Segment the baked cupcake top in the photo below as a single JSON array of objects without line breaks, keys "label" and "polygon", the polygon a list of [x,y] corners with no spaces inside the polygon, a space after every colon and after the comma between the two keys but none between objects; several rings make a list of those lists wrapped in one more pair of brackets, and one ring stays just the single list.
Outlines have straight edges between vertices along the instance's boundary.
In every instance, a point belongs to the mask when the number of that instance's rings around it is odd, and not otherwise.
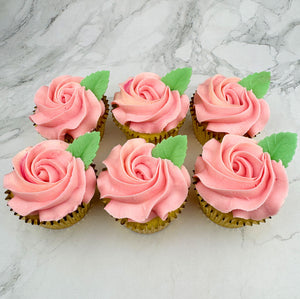
[{"label": "baked cupcake top", "polygon": [[205,82],[199,85],[194,97],[194,103],[197,119],[199,123],[207,123],[207,130],[217,132],[229,133],[239,135],[243,135],[248,134],[251,138],[261,131],[265,126],[269,118],[270,112],[268,103],[262,99],[269,87],[270,79],[270,72],[262,72],[250,75],[242,80],[236,77],[227,78],[219,74],[207,79]]},{"label": "baked cupcake top", "polygon": [[98,120],[105,112],[105,106],[102,100],[101,100],[107,88],[109,77],[109,71],[102,71],[91,74],[85,78],[81,77],[61,76],[54,79],[49,86],[43,86],[36,92],[34,100],[36,107],[35,113],[29,117],[36,124],[35,128],[42,136],[48,139],[53,139],[64,140],[67,134],[74,139],[96,128]]},{"label": "baked cupcake top", "polygon": [[189,100],[187,95],[183,94],[189,83],[192,71],[191,68],[178,69],[168,74],[161,79],[157,74],[146,72],[130,78],[120,85],[120,91],[116,92],[112,104],[117,106],[112,111],[114,116],[121,125],[128,125],[131,130],[141,133],[159,133],[163,131],[168,131],[176,127],[185,117],[187,113],[189,105]]},{"label": "baked cupcake top", "polygon": [[107,168],[107,170],[101,172],[97,180],[97,184],[100,192],[101,198],[109,200],[109,203],[105,206],[105,210],[111,215],[116,218],[127,218],[132,221],[143,223],[147,222],[158,216],[164,221],[167,217],[169,212],[176,210],[182,205],[187,196],[190,183],[190,177],[186,168],[182,165],[186,154],[187,144],[187,137],[179,136],[169,138],[156,145],[147,142],[143,139],[139,138],[128,140],[123,146],[119,145],[113,148],[111,152],[104,162]]},{"label": "baked cupcake top", "polygon": [[241,136],[229,134],[225,135],[221,143],[214,139],[209,140],[203,147],[203,154],[197,158],[195,166],[195,177],[199,179],[196,185],[196,189],[200,195],[205,201],[218,210],[224,213],[232,212],[233,216],[246,219],[259,220],[275,215],[279,210],[288,194],[288,180],[285,168],[294,155],[297,142],[297,135],[294,133],[278,133],[266,138],[257,144],[255,140]]},{"label": "baked cupcake top", "polygon": [[32,147],[27,147],[16,155],[13,159],[14,170],[10,173],[4,176],[4,187],[13,192],[13,197],[7,202],[13,211],[22,216],[33,215],[39,215],[40,221],[56,221],[76,210],[81,203],[89,203],[94,194],[96,185],[96,178],[94,170],[90,165],[98,149],[100,136],[99,132],[87,133],[77,139],[70,145],[64,141],[56,140],[46,140]]}]

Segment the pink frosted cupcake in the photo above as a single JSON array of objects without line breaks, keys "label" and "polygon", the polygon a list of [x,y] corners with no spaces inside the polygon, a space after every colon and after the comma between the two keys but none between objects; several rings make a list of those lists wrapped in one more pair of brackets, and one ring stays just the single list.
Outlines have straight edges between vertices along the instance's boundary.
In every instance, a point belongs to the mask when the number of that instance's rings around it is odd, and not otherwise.
[{"label": "pink frosted cupcake", "polygon": [[107,88],[109,77],[109,71],[100,71],[92,74],[85,78],[81,77],[61,76],[54,79],[49,86],[42,86],[37,92],[34,99],[36,106],[35,113],[29,117],[34,122],[36,130],[47,139],[54,139],[63,140],[67,142],[71,142],[76,138],[86,133],[94,130],[100,132],[101,137],[103,137],[105,127],[105,123],[108,115],[109,108],[108,103],[104,94]]},{"label": "pink frosted cupcake", "polygon": [[141,233],[152,233],[160,230],[167,226],[180,212],[184,205],[190,184],[190,177],[185,167],[182,165],[185,158],[187,146],[187,137],[178,135],[180,136],[171,137],[163,141],[155,147],[153,143],[147,143],[144,139],[138,138],[127,141],[123,146],[119,145],[113,148],[111,152],[104,162],[103,162],[108,169],[101,172],[97,180],[97,184],[102,199],[106,205],[105,210],[112,216],[132,230]]},{"label": "pink frosted cupcake", "polygon": [[185,119],[189,105],[188,95],[183,94],[189,83],[192,71],[189,67],[182,69],[178,69],[168,74],[162,78],[153,73],[141,73],[135,77],[131,77],[120,85],[120,91],[115,94],[112,104],[113,108],[112,112],[114,120],[117,125],[126,135],[128,139],[140,137],[145,139],[148,142],[157,143],[168,137],[177,135],[179,129],[182,125]]},{"label": "pink frosted cupcake", "polygon": [[99,145],[100,136],[98,131],[91,133],[87,133],[77,139],[70,145],[64,141],[56,140],[47,140],[36,145],[25,149],[16,155],[13,159],[14,171],[4,176],[4,186],[6,189],[8,204],[12,210],[17,215],[27,223],[38,225],[48,228],[55,229],[65,228],[72,225],[84,217],[88,209],[96,187],[96,177],[94,169],[90,165]]},{"label": "pink frosted cupcake", "polygon": [[269,87],[270,79],[270,73],[266,72],[263,72],[250,75],[242,80],[236,77],[228,78],[221,75],[216,75],[208,79],[203,83],[199,85],[192,99],[190,107],[195,135],[202,145],[210,139],[214,138],[221,141],[224,135],[229,133],[243,136],[252,137],[258,134],[265,126],[269,118],[270,113],[268,103],[262,99]]},{"label": "pink frosted cupcake", "polygon": [[277,214],[284,201],[288,193],[288,180],[285,168],[291,160],[295,152],[297,141],[297,135],[293,133],[279,133],[267,137],[258,144],[252,139],[241,136],[229,134],[225,135],[221,143],[215,139],[209,140],[203,147],[203,155],[198,157],[195,166],[195,178],[198,180],[196,186],[201,207],[206,216],[219,225],[232,228],[248,225],[258,224],[265,221],[265,219]]}]

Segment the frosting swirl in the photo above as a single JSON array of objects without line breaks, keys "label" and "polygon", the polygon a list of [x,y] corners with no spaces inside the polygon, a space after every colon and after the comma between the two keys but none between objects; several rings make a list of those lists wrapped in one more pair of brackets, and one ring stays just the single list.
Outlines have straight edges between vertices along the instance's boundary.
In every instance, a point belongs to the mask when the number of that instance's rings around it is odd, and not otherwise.
[{"label": "frosting swirl", "polygon": [[133,78],[130,78],[120,85],[120,92],[116,92],[112,104],[119,106],[111,111],[120,124],[124,125],[128,125],[131,130],[142,133],[159,133],[163,131],[168,131],[176,127],[180,121],[184,119],[187,113],[189,105],[189,100],[186,94],[181,96],[177,90],[171,91],[170,88],[163,83],[158,75],[153,73],[142,73]]},{"label": "frosting swirl", "polygon": [[61,76],[54,79],[49,86],[42,86],[36,93],[34,101],[37,107],[35,113],[29,117],[36,125],[36,130],[44,137],[48,139],[55,139],[64,140],[65,135],[68,134],[74,138],[74,139],[96,128],[99,117],[103,115],[105,111],[105,107],[103,101],[99,101],[91,90],[86,90],[85,87],[80,85],[83,78],[81,77]]},{"label": "frosting swirl", "polygon": [[138,138],[127,141],[123,146],[119,145],[113,148],[107,159],[103,163],[108,167],[106,171],[101,172],[97,180],[97,184],[102,198],[106,198],[111,199],[104,209],[115,218],[128,218],[133,221],[141,223],[147,222],[158,216],[164,221],[167,217],[169,212],[178,209],[182,204],[187,196],[190,183],[190,177],[184,165],[180,168],[174,165],[170,160],[157,158],[152,157],[151,152],[154,146],[152,143],[146,143],[145,139]]},{"label": "frosting swirl", "polygon": [[4,187],[13,192],[13,198],[7,203],[14,211],[23,216],[39,214],[40,221],[56,221],[76,210],[81,203],[88,203],[94,194],[96,185],[96,177],[93,168],[89,167],[85,172],[84,162],[79,158],[73,157],[71,153],[65,150],[69,145],[63,141],[55,140],[47,140],[32,147],[28,147],[16,155],[13,160],[14,171],[4,176]]},{"label": "frosting swirl", "polygon": [[221,75],[216,75],[208,79],[202,84],[198,86],[194,99],[197,120],[201,123],[203,122],[207,122],[207,130],[217,132],[232,133],[230,134],[245,135],[247,132],[250,137],[254,136],[262,130],[268,121],[270,113],[268,103],[262,99],[257,99],[252,91],[247,91],[247,89],[239,84],[240,79],[235,77],[227,78]]},{"label": "frosting swirl", "polygon": [[203,147],[202,157],[197,158],[195,166],[195,176],[200,180],[196,185],[197,190],[203,199],[218,210],[225,213],[232,212],[234,217],[238,217],[246,219],[261,220],[265,218],[276,214],[282,205],[288,193],[288,180],[286,172],[281,162],[277,162],[271,159],[269,153],[264,153],[262,149],[254,140],[242,136],[227,134],[221,143],[214,139],[209,140]]}]

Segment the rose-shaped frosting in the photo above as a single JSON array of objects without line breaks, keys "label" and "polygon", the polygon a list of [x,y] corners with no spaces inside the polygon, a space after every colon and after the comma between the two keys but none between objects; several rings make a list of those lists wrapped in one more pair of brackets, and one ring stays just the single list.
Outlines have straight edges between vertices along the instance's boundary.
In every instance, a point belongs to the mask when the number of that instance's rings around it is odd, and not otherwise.
[{"label": "rose-shaped frosting", "polygon": [[207,130],[217,132],[232,133],[230,134],[245,135],[247,132],[251,138],[262,130],[268,121],[270,113],[268,103],[262,99],[257,99],[252,91],[247,91],[247,89],[239,84],[240,79],[235,77],[227,78],[221,75],[215,75],[214,77],[207,79],[204,83],[199,85],[196,93],[194,97],[194,101],[197,119],[200,123],[205,122],[207,123]]},{"label": "rose-shaped frosting", "polygon": [[42,86],[37,92],[34,100],[37,107],[35,113],[29,117],[36,125],[36,130],[44,137],[48,139],[55,139],[64,140],[65,135],[68,134],[74,138],[74,139],[96,128],[99,117],[103,115],[105,111],[105,107],[103,101],[99,101],[91,90],[86,90],[85,87],[80,85],[83,78],[81,77],[61,76],[54,79],[49,86]]},{"label": "rose-shaped frosting", "polygon": [[4,176],[4,187],[11,191],[15,196],[7,203],[14,211],[23,216],[32,215],[39,215],[40,221],[56,221],[76,210],[81,203],[88,203],[91,199],[95,191],[96,183],[96,177],[93,168],[89,167],[86,171],[83,161],[79,158],[73,157],[71,153],[65,150],[69,145],[63,141],[55,140],[48,140],[38,144],[33,147],[28,147],[16,155],[13,160],[14,171]]},{"label": "rose-shaped frosting", "polygon": [[253,140],[242,136],[226,134],[221,144],[213,138],[204,145],[203,150],[202,157],[198,157],[195,166],[195,176],[200,180],[196,185],[198,192],[204,200],[218,210],[225,213],[232,212],[234,217],[238,217],[246,219],[261,220],[265,218],[276,214],[282,205],[288,192],[288,180],[286,172],[281,162],[277,162],[271,159],[269,153],[263,152],[262,148]]},{"label": "rose-shaped frosting", "polygon": [[184,119],[187,113],[189,105],[189,100],[186,94],[181,96],[177,90],[171,91],[170,88],[163,83],[158,75],[153,73],[142,73],[133,78],[129,78],[126,82],[120,84],[120,92],[115,93],[114,99],[112,103],[118,105],[112,112],[119,123],[128,125],[131,130],[142,133],[159,133],[163,131],[168,131],[176,127],[180,121]]},{"label": "rose-shaped frosting", "polygon": [[128,218],[133,221],[141,223],[147,222],[158,216],[163,220],[167,218],[168,212],[173,211],[179,208],[187,197],[188,191],[190,184],[190,177],[184,165],[180,168],[176,166],[169,160],[152,157],[151,152],[155,144],[147,143],[144,139],[136,138],[126,142],[123,146],[119,145],[113,148],[107,159],[103,162],[106,166],[107,170],[100,173],[97,182],[101,197],[110,199],[109,203],[106,205],[105,210],[115,218]]}]

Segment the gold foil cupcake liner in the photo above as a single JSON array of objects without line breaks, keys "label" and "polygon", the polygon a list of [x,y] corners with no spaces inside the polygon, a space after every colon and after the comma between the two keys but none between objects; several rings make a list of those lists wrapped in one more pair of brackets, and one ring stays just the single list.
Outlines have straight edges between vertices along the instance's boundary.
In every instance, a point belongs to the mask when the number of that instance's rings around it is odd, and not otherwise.
[{"label": "gold foil cupcake liner", "polygon": [[117,126],[119,128],[123,131],[127,138],[127,139],[138,138],[142,138],[149,142],[156,144],[160,143],[163,139],[166,139],[171,136],[177,136],[180,128],[181,128],[185,120],[185,118],[174,128],[168,131],[164,131],[160,133],[155,133],[151,134],[145,133],[141,133],[131,130],[127,125],[123,125],[119,123],[112,113],[112,117],[114,122]]},{"label": "gold foil cupcake liner", "polygon": [[257,221],[256,220],[239,218],[233,217],[232,212],[228,213],[223,213],[216,209],[205,201],[198,193],[196,188],[195,188],[200,206],[204,214],[212,221],[221,226],[228,228],[237,228],[247,226],[252,226],[255,224],[259,225],[261,223],[265,223],[266,219],[261,220]]},{"label": "gold foil cupcake liner", "polygon": [[226,133],[216,132],[214,132],[206,130],[207,126],[207,123],[199,123],[197,119],[195,110],[194,101],[194,94],[191,99],[190,106],[190,111],[192,122],[192,124],[195,136],[199,142],[203,145],[208,141],[213,138],[214,138],[221,142]]},{"label": "gold foil cupcake liner", "polygon": [[[77,210],[71,213],[70,213],[61,219],[57,221],[40,221],[38,215],[34,215],[22,216],[15,212],[14,211],[14,215],[18,216],[20,220],[24,220],[26,224],[27,223],[44,227],[50,229],[61,229],[69,227],[81,220],[86,214],[88,210],[90,207],[90,203],[87,204],[83,203],[79,206],[78,206]],[[6,200],[9,200],[13,198],[13,194],[10,190],[4,191],[7,195]],[[12,208],[11,211],[13,211]]]},{"label": "gold foil cupcake liner", "polygon": [[[141,223],[128,221],[128,219],[126,218],[118,219],[114,219],[120,223],[120,224],[125,226],[135,232],[143,234],[149,234],[154,233],[160,231],[169,225],[171,221],[172,221],[177,218],[184,208],[187,200],[185,200],[183,204],[177,209],[168,213],[168,218],[167,216],[166,220],[162,220],[161,218],[157,217],[145,223]],[[109,199],[102,199],[105,205],[109,202]]]},{"label": "gold foil cupcake liner", "polygon": [[[105,111],[103,115],[99,117],[96,127],[93,131],[97,131],[100,132],[100,138],[101,136],[100,142],[102,141],[105,129],[106,120],[107,120],[109,112],[109,106],[108,101],[106,96],[104,95],[101,100],[102,101],[104,102],[105,107]],[[74,141],[73,137],[68,134],[66,134],[64,142],[71,143]]]}]

